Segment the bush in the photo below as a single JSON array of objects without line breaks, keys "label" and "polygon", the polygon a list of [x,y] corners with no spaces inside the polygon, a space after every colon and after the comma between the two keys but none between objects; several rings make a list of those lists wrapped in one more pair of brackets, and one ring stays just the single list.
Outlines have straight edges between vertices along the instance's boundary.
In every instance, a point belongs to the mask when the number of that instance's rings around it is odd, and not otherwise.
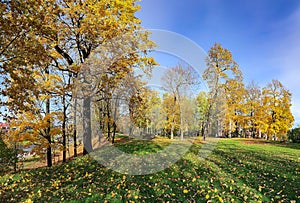
[{"label": "bush", "polygon": [[300,128],[295,128],[289,131],[288,132],[288,139],[295,143],[300,143]]}]

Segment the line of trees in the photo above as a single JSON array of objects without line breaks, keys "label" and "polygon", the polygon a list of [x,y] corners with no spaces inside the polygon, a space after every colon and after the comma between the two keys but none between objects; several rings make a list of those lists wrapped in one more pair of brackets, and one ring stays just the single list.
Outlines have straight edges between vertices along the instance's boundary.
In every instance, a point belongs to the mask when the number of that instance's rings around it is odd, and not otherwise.
[{"label": "line of trees", "polygon": [[[230,51],[222,47],[220,44],[216,43],[209,51],[206,59],[207,67],[202,76],[208,87],[208,91],[199,91],[201,78],[193,68],[181,62],[175,67],[168,69],[162,78],[164,94],[160,95],[156,92],[156,102],[145,115],[148,120],[147,127],[157,134],[166,135],[173,139],[176,133],[182,140],[184,135],[202,135],[204,139],[208,136],[229,137],[251,137],[280,140],[287,140],[287,133],[293,126],[294,118],[291,112],[291,93],[277,80],[273,80],[264,87],[260,87],[253,80],[250,84],[244,85],[243,76],[238,64],[234,60]],[[197,96],[193,96],[192,92],[197,94]]]},{"label": "line of trees", "polygon": [[[207,99],[208,106],[205,101],[200,109],[206,115],[201,126],[201,131],[203,135],[208,134],[230,137],[236,137],[245,136],[272,139],[270,138],[283,140],[287,138],[287,131],[293,126],[294,118],[291,112],[291,93],[283,86],[281,82],[277,80],[273,80],[261,89],[255,82],[251,82],[248,86],[245,87],[242,74],[237,63],[233,60],[231,52],[220,45],[216,43],[208,52],[207,61],[207,68],[203,74],[203,77],[208,84],[209,90],[208,94],[204,95]],[[200,98],[203,100],[203,94]]]}]

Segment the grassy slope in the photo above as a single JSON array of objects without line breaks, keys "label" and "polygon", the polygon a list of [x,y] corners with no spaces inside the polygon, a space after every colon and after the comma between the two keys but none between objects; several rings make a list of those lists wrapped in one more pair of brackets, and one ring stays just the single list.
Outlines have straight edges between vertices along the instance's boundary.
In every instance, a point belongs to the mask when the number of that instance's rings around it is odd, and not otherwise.
[{"label": "grassy slope", "polygon": [[[102,202],[106,199],[110,202],[130,201],[141,202],[169,202],[187,201],[205,202],[209,200],[216,202],[287,202],[300,199],[300,149],[299,145],[281,144],[272,144],[261,141],[257,142],[241,140],[230,140],[222,139],[206,160],[199,159],[202,144],[198,142],[192,146],[187,154],[175,164],[169,168],[156,174],[140,176],[123,175],[105,168],[89,157],[79,157],[68,163],[48,169],[42,168],[29,171],[14,175],[6,175],[0,179],[0,202],[21,202],[30,199],[34,202]],[[117,146],[125,152],[139,154],[152,153],[168,145],[168,140],[159,139],[152,141],[132,141],[121,143]]]}]

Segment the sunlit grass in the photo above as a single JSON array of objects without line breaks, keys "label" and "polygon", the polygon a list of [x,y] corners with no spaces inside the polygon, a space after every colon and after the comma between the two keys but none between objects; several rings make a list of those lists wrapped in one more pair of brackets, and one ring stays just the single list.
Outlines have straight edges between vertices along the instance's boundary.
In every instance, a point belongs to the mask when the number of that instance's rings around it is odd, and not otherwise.
[{"label": "sunlit grass", "polygon": [[[203,144],[200,140],[196,140],[187,153],[172,166],[155,174],[135,176],[121,174],[105,168],[89,156],[79,157],[67,163],[49,168],[41,168],[12,175],[7,175],[0,178],[0,202],[21,202],[29,199],[35,202],[105,202],[124,202],[128,201],[141,202],[206,202],[210,200],[218,202],[287,202],[300,199],[299,187],[300,183],[300,151],[297,146],[284,143],[274,143],[253,140],[235,139],[221,139],[211,154],[204,160],[199,158]],[[159,151],[170,145],[170,140],[162,138],[151,140],[144,140],[130,139],[125,142],[119,141],[115,145],[124,152],[140,155]]]}]

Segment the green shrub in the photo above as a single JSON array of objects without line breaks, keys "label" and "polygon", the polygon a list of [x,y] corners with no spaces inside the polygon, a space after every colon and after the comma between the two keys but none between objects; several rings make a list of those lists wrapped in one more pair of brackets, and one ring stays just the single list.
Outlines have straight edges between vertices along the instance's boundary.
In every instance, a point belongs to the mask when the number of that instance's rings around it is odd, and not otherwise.
[{"label": "green shrub", "polygon": [[300,143],[300,128],[295,128],[289,131],[288,132],[288,139],[295,143]]}]

